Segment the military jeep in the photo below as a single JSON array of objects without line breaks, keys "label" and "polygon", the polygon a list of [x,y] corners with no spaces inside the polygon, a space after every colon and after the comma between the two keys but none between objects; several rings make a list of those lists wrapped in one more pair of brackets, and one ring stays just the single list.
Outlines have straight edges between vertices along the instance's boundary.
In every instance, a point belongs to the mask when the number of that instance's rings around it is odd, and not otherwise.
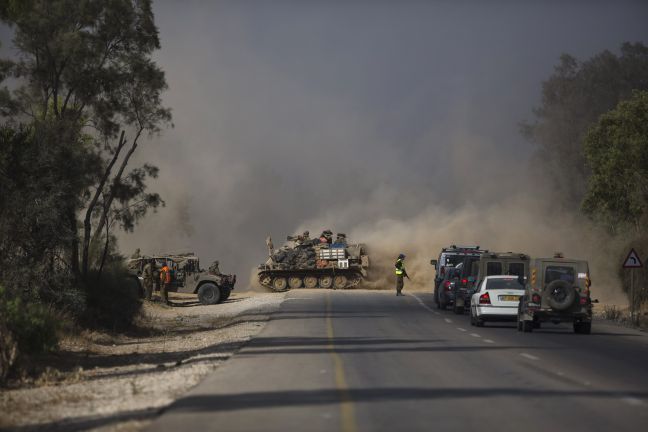
[{"label": "military jeep", "polygon": [[590,284],[588,261],[564,258],[560,253],[551,258],[540,258],[532,260],[530,267],[530,273],[525,288],[525,294],[520,300],[518,311],[518,331],[532,332],[534,328],[539,328],[543,322],[552,322],[556,324],[563,322],[572,322],[575,333],[584,334],[591,334],[592,310],[592,301],[590,295]]},{"label": "military jeep", "polygon": [[198,257],[192,253],[184,254],[160,254],[153,256],[145,256],[129,259],[127,263],[127,267],[132,275],[137,276],[141,285],[143,281],[141,275],[146,262],[151,259],[155,261],[153,274],[157,289],[159,289],[159,270],[166,263],[170,267],[172,278],[170,292],[176,292],[197,294],[199,301],[204,304],[214,304],[221,303],[229,298],[236,281],[236,275],[226,275],[201,269]]}]

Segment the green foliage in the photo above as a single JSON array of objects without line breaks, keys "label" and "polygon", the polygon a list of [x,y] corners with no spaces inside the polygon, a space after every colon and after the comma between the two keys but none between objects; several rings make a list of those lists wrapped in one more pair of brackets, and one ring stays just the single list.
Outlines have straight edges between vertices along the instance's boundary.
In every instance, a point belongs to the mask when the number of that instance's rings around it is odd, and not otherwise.
[{"label": "green foliage", "polygon": [[[84,143],[68,141],[54,146],[45,126],[36,132],[36,127],[20,126],[15,129],[5,126],[0,128],[0,280],[16,294],[33,301],[62,304],[74,288],[74,282],[64,257],[76,229],[76,219],[73,226],[69,218],[68,207],[78,205],[84,190],[91,184],[98,161],[91,148]],[[76,302],[75,307],[82,307]]]},{"label": "green foliage", "polygon": [[19,352],[24,355],[33,355],[55,350],[58,345],[58,333],[61,323],[60,316],[51,308],[39,303],[33,303],[11,295],[0,285],[0,316],[6,326],[11,333],[18,346]]},{"label": "green foliage", "polygon": [[645,234],[648,221],[648,91],[635,91],[630,99],[619,103],[616,108],[601,116],[598,122],[590,128],[584,142],[585,153],[591,172],[585,197],[582,204],[583,211],[604,223],[613,233],[619,233],[630,227],[638,234]]},{"label": "green foliage", "polygon": [[522,126],[522,133],[537,146],[535,158],[541,166],[543,179],[553,182],[552,186],[570,206],[580,203],[586,189],[588,171],[582,146],[583,140],[590,126],[595,123],[600,115],[612,109],[621,101],[630,97],[634,89],[648,90],[648,47],[640,43],[623,43],[619,56],[606,50],[583,62],[567,54],[562,55],[552,75],[542,85],[542,104],[534,110],[535,121]]},{"label": "green foliage", "polygon": [[84,321],[89,325],[116,331],[122,331],[131,327],[140,311],[142,305],[139,285],[136,279],[127,273],[125,268],[115,262],[102,272],[101,277],[95,272],[89,273],[87,292],[87,298],[88,310]]}]

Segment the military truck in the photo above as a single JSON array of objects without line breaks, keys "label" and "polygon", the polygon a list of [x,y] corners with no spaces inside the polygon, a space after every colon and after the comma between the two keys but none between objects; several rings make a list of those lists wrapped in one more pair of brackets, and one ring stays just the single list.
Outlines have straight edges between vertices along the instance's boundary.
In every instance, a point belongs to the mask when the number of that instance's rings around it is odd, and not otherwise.
[{"label": "military truck", "polygon": [[166,262],[171,269],[172,279],[170,291],[175,292],[197,294],[199,301],[204,304],[213,304],[220,303],[228,299],[234,287],[236,280],[236,275],[226,275],[212,272],[201,269],[199,258],[193,253],[185,253],[183,254],[160,254],[129,259],[126,264],[131,274],[139,279],[140,287],[143,283],[142,276],[143,269],[147,261],[153,259],[155,263],[154,270],[154,280],[158,282],[159,270]]},{"label": "military truck", "polygon": [[592,302],[597,304],[598,300],[591,301],[590,292],[591,283],[588,262],[583,260],[565,258],[559,253],[550,258],[538,258],[531,261],[529,277],[526,284],[524,296],[520,299],[517,322],[519,331],[532,332],[534,328],[539,328],[543,322],[552,322],[557,324],[561,322],[573,322],[574,333],[585,334],[591,334],[592,312]]},{"label": "military truck", "polygon": [[328,234],[331,230],[326,230],[319,239],[311,239],[306,236],[287,236],[287,242],[279,249],[274,251],[271,238],[266,239],[269,253],[269,259],[258,267],[258,279],[261,285],[278,292],[290,289],[307,288],[323,288],[346,289],[355,287],[366,277],[369,266],[369,258],[364,244],[349,244],[346,240],[346,235],[339,233],[334,243]]}]

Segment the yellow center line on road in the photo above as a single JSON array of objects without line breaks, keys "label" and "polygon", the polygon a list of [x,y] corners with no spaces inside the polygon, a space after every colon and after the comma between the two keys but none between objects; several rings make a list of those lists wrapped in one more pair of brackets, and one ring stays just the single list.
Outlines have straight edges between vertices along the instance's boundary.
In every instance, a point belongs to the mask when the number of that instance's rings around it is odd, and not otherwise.
[{"label": "yellow center line on road", "polygon": [[335,383],[341,400],[340,404],[341,414],[341,430],[344,432],[357,432],[358,428],[356,423],[354,406],[346,379],[343,362],[341,356],[335,351],[334,336],[331,313],[332,308],[331,304],[330,293],[327,292],[326,299],[326,322],[328,342],[328,347],[334,362],[335,374]]}]

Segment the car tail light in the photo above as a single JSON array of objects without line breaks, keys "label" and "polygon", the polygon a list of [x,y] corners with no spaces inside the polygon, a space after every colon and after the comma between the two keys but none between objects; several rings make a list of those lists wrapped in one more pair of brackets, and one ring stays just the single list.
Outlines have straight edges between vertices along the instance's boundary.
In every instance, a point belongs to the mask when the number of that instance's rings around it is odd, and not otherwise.
[{"label": "car tail light", "polygon": [[464,279],[461,280],[462,284],[463,285],[465,286],[467,284],[468,280],[464,278]]},{"label": "car tail light", "polygon": [[441,268],[440,274],[442,277],[445,273],[445,268],[443,265]]},{"label": "car tail light", "polygon": [[588,301],[587,297],[580,297],[580,305],[586,305]]},{"label": "car tail light", "polygon": [[450,289],[451,283],[451,282],[447,280],[443,282],[445,283],[443,284],[445,289],[448,290]]},{"label": "car tail light", "polygon": [[481,295],[479,298],[479,304],[491,304],[490,297],[488,292],[485,292],[487,293]]},{"label": "car tail light", "polygon": [[536,294],[533,294],[532,297],[532,302],[538,304],[541,302],[541,298],[540,295]]}]

